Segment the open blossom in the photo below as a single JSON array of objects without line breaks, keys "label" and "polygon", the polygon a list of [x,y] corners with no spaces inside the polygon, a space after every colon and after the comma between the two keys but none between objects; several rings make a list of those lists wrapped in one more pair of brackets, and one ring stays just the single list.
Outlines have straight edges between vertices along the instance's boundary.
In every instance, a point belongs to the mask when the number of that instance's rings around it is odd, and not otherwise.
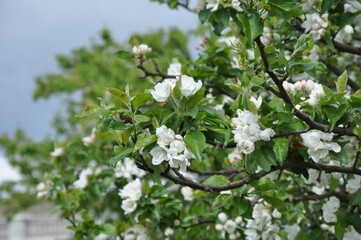
[{"label": "open blossom", "polygon": [[165,102],[168,98],[172,92],[172,88],[173,89],[175,85],[175,81],[169,79],[165,79],[163,82],[159,83],[156,84],[154,88],[156,90],[151,91],[151,93],[154,99],[158,102]]},{"label": "open blossom", "polygon": [[312,159],[313,161],[318,162],[321,160],[324,162],[328,162],[330,160],[328,156],[329,151],[333,151],[337,153],[341,151],[341,148],[337,143],[331,142],[333,138],[334,133],[325,133],[321,131],[317,130],[311,130],[311,131],[301,134],[302,139],[305,146],[308,147],[308,153]]},{"label": "open blossom", "polygon": [[275,135],[275,133],[272,129],[268,128],[262,131],[258,123],[260,116],[253,113],[247,110],[242,111],[238,109],[237,111],[238,117],[231,120],[235,126],[235,130],[232,131],[235,135],[234,139],[237,144],[238,149],[244,153],[248,154],[253,152],[255,148],[254,143],[255,142],[260,140],[269,141],[271,137]]},{"label": "open blossom", "polygon": [[123,189],[119,190],[119,195],[123,200],[121,207],[125,212],[125,214],[128,214],[134,212],[137,206],[137,201],[141,198],[142,194],[141,190],[142,186],[141,182],[139,178],[138,178],[124,186]]},{"label": "open blossom", "polygon": [[302,27],[305,28],[305,32],[307,33],[311,33],[313,37],[316,40],[318,40],[325,34],[325,30],[328,26],[328,13],[321,14],[317,13],[314,13],[310,14],[306,14],[306,20],[303,22]]},{"label": "open blossom", "polygon": [[73,184],[75,188],[79,189],[83,189],[88,185],[89,181],[89,176],[96,175],[100,174],[101,168],[95,168],[97,169],[92,168],[88,168],[83,170],[82,170],[80,174],[79,175],[79,179],[74,182]]},{"label": "open blossom", "polygon": [[53,151],[49,154],[53,157],[57,157],[60,156],[64,154],[64,149],[62,148],[55,148],[54,151]]},{"label": "open blossom", "polygon": [[181,75],[181,64],[177,62],[173,62],[175,63],[171,63],[168,68],[167,70],[167,74],[170,75]]},{"label": "open blossom", "polygon": [[180,168],[181,171],[186,171],[186,167],[190,165],[189,158],[195,158],[195,156],[187,149],[182,136],[178,134],[175,134],[173,130],[163,125],[156,129],[156,134],[158,138],[157,142],[158,146],[154,147],[150,152],[152,156],[152,164],[157,165],[161,164],[164,161],[169,161],[170,166],[173,168]]},{"label": "open blossom", "polygon": [[193,189],[187,186],[183,186],[181,189],[181,192],[183,196],[185,201],[193,201],[194,197],[193,193]]},{"label": "open blossom", "polygon": [[134,46],[132,50],[135,55],[143,55],[147,53],[152,51],[152,48],[151,48],[144,44],[142,44],[138,46]]},{"label": "open blossom", "polygon": [[37,198],[41,198],[47,196],[48,196],[50,188],[50,187],[47,183],[41,182],[36,186],[37,196]]},{"label": "open blossom", "polygon": [[243,12],[243,10],[240,6],[240,1],[238,0],[232,0],[232,4],[231,2],[232,6],[232,8],[233,8],[239,12]]},{"label": "open blossom", "polygon": [[346,191],[350,193],[354,193],[360,189],[361,189],[361,176],[355,175],[353,179],[348,180],[346,186]]},{"label": "open blossom", "polygon": [[143,177],[146,173],[141,169],[136,166],[134,159],[130,158],[125,158],[124,161],[125,162],[119,161],[117,164],[114,170],[115,171],[115,175],[117,178],[122,177],[126,178],[127,180],[131,180],[133,176],[135,176],[139,178]]},{"label": "open blossom", "polygon": [[338,211],[340,204],[340,202],[338,198],[334,197],[330,197],[330,198],[322,207],[323,213],[323,217],[326,222],[337,222],[337,218],[336,213]]},{"label": "open blossom", "polygon": [[211,9],[212,12],[217,10],[219,6],[220,2],[220,0],[207,0],[206,10],[207,9]]},{"label": "open blossom", "polygon": [[349,43],[352,39],[352,35],[354,32],[354,30],[352,26],[351,25],[347,25],[338,31],[334,39],[335,41],[340,42]]},{"label": "open blossom", "polygon": [[95,141],[96,137],[96,130],[97,129],[93,128],[90,136],[89,136],[82,138],[82,141],[85,146],[88,146]]},{"label": "open blossom", "polygon": [[202,87],[202,83],[199,79],[198,82],[195,82],[193,78],[185,75],[182,75],[180,79],[181,79],[181,84],[180,89],[183,96],[188,97],[193,95]]},{"label": "open blossom", "polygon": [[260,95],[256,100],[256,98],[252,96],[250,99],[251,102],[255,105],[257,109],[259,109],[262,103],[262,98]]}]

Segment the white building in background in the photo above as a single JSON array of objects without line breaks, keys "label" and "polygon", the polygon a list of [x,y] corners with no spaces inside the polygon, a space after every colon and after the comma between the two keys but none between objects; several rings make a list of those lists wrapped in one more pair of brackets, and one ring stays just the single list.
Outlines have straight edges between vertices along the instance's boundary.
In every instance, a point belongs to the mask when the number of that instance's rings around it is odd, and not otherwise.
[{"label": "white building in background", "polygon": [[73,232],[65,228],[70,225],[66,220],[60,219],[59,215],[56,214],[50,215],[50,213],[53,208],[53,206],[46,204],[34,206],[28,210],[17,214],[13,218],[11,222],[7,223],[3,215],[0,210],[0,240],[69,240],[73,238]]}]

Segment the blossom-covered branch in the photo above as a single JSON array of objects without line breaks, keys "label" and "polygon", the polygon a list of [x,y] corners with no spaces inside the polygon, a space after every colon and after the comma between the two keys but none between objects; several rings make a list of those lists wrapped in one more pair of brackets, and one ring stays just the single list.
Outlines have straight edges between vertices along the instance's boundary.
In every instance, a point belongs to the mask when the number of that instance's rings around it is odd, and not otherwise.
[{"label": "blossom-covered branch", "polygon": [[[298,110],[294,105],[291,99],[288,94],[284,88],[280,79],[273,72],[269,70],[269,64],[268,60],[267,55],[264,49],[265,47],[260,38],[261,37],[257,37],[255,40],[259,49],[264,66],[265,70],[277,86],[279,90],[281,98],[288,104],[292,107],[294,111],[294,115],[296,116],[310,126],[310,128],[319,130],[325,132],[329,131],[330,127],[327,125],[319,123],[313,120],[306,114]],[[350,128],[342,128],[336,127],[331,131],[333,132],[340,135],[346,135],[353,136],[352,129]]]}]

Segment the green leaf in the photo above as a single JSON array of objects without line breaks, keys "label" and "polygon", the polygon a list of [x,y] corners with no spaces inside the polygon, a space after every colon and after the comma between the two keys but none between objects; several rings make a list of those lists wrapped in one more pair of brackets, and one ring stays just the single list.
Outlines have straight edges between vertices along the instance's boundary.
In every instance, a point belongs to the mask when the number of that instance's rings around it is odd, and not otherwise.
[{"label": "green leaf", "polygon": [[113,130],[124,130],[128,128],[125,124],[119,121],[117,121],[113,120],[110,124],[109,128]]},{"label": "green leaf", "polygon": [[138,124],[143,123],[143,122],[147,122],[151,121],[151,118],[147,116],[141,115],[136,115],[135,114],[134,119],[137,125]]},{"label": "green leaf", "polygon": [[337,240],[342,240],[344,236],[345,231],[345,227],[343,227],[341,223],[338,221],[335,225],[334,230],[335,228],[335,233]]},{"label": "green leaf", "polygon": [[232,199],[232,195],[230,194],[219,194],[216,198],[212,205],[212,208],[219,208],[227,205],[230,204],[230,200]]},{"label": "green leaf", "polygon": [[206,139],[203,133],[199,131],[191,131],[185,135],[184,140],[185,143],[187,147],[195,156],[200,162],[202,158],[202,153],[205,147],[206,141]]},{"label": "green leaf", "polygon": [[204,90],[203,88],[198,91],[192,96],[187,100],[186,105],[187,108],[190,108],[197,105],[202,99],[204,99],[205,88]]},{"label": "green leaf", "polygon": [[205,23],[211,15],[212,13],[210,9],[205,9],[200,11],[199,10],[198,17],[201,23]]},{"label": "green leaf", "polygon": [[116,156],[111,159],[110,162],[111,166],[114,168],[118,162],[125,158],[126,157],[134,151],[134,149],[132,148],[126,148],[118,146],[116,146],[115,148],[114,146],[114,151],[116,155]]},{"label": "green leaf", "polygon": [[343,93],[346,89],[348,78],[347,70],[345,70],[338,78],[336,83],[337,89],[337,90],[339,93]]},{"label": "green leaf", "polygon": [[189,109],[184,114],[185,116],[189,116],[193,118],[197,118],[196,117],[198,114],[198,107],[195,106]]},{"label": "green leaf", "polygon": [[294,58],[301,55],[307,55],[312,49],[314,45],[314,41],[311,34],[302,34],[298,40],[294,48],[295,48],[294,52],[292,53],[291,58]]},{"label": "green leaf", "polygon": [[277,159],[280,164],[281,165],[282,165],[287,156],[288,152],[289,144],[289,142],[287,138],[275,138],[273,140],[275,144],[273,148],[275,154]]},{"label": "green leaf", "polygon": [[135,109],[136,109],[142,106],[153,99],[151,94],[149,93],[142,93],[144,94],[140,94],[134,97],[131,101],[132,104]]},{"label": "green leaf", "polygon": [[330,123],[330,129],[328,130],[332,131],[334,128],[338,120],[344,115],[348,108],[348,105],[344,104],[340,106],[336,108],[337,107],[329,106],[322,106],[322,109],[323,111],[329,119]]},{"label": "green leaf", "polygon": [[256,37],[260,36],[263,32],[263,23],[260,19],[259,15],[256,13],[251,13],[247,15],[244,13],[240,13],[239,15],[238,13],[238,18],[243,25],[245,34],[248,39],[248,40],[252,47],[253,46],[253,42]]},{"label": "green leaf", "polygon": [[231,205],[235,206],[236,210],[237,210],[237,214],[238,216],[242,216],[248,209],[252,207],[250,203],[246,200],[243,199],[239,197],[234,197],[232,201],[234,203]]},{"label": "green leaf", "polygon": [[127,51],[120,50],[116,52],[115,55],[120,58],[123,59],[130,59],[134,58],[134,54],[131,53]]},{"label": "green leaf", "polygon": [[125,104],[129,104],[130,100],[128,95],[125,92],[115,88],[109,88],[108,90],[112,95],[117,97],[122,100]]},{"label": "green leaf", "polygon": [[156,141],[157,141],[157,136],[153,135],[149,135],[141,134],[137,136],[137,141],[134,147],[134,149],[135,151],[139,149],[147,146],[151,144]]},{"label": "green leaf", "polygon": [[331,8],[333,0],[323,0],[321,6],[321,13],[323,13],[327,12]]},{"label": "green leaf", "polygon": [[203,184],[212,185],[216,186],[225,185],[229,183],[230,183],[229,179],[226,177],[222,175],[214,175],[210,177],[203,182]]},{"label": "green leaf", "polygon": [[160,121],[161,125],[165,125],[165,124],[175,113],[172,111],[168,109],[162,109],[160,115]]}]

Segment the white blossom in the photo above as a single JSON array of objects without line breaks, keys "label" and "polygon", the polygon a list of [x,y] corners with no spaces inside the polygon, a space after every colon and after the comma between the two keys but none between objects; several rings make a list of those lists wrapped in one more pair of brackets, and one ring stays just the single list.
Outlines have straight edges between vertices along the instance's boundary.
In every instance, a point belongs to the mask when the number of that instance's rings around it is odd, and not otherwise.
[{"label": "white blossom", "polygon": [[235,231],[237,227],[236,221],[235,223],[234,221],[230,219],[226,221],[224,225],[224,230],[229,233],[231,233],[235,232]]},{"label": "white blossom", "polygon": [[300,232],[301,229],[298,224],[295,224],[291,225],[286,225],[285,224],[284,229],[287,234],[287,239],[290,240],[294,240],[299,232]]},{"label": "white blossom", "polygon": [[328,156],[329,151],[333,151],[337,153],[341,151],[341,148],[337,143],[331,142],[334,134],[332,133],[325,133],[321,131],[317,130],[311,130],[311,131],[301,134],[301,136],[303,140],[303,144],[307,147],[308,147],[308,153],[312,159],[314,161],[318,163],[321,159],[321,162],[326,162],[330,161],[329,157]]},{"label": "white blossom", "polygon": [[97,129],[93,128],[90,136],[85,136],[87,137],[82,138],[82,141],[85,146],[88,146],[94,142],[96,138],[96,130]]},{"label": "white blossom", "polygon": [[182,136],[178,134],[176,135],[173,130],[163,125],[156,129],[156,134],[158,138],[157,141],[158,146],[154,147],[150,152],[152,156],[152,165],[158,165],[167,160],[172,168],[180,168],[181,171],[186,171],[186,167],[190,165],[189,158],[195,158],[195,156],[187,149]]},{"label": "white blossom", "polygon": [[167,236],[172,236],[174,234],[174,230],[171,228],[169,227],[165,230],[164,235]]},{"label": "white blossom", "polygon": [[147,53],[152,51],[152,48],[151,48],[144,44],[142,44],[138,46],[134,46],[132,50],[135,55],[143,55]]},{"label": "white blossom", "polygon": [[232,8],[233,8],[239,12],[243,12],[243,10],[240,6],[240,1],[238,0],[232,0]]},{"label": "white blossom", "polygon": [[165,102],[168,98],[172,92],[172,90],[174,87],[175,83],[172,81],[168,79],[165,79],[163,82],[159,83],[156,84],[154,88],[156,90],[151,91],[151,93],[154,99],[158,102]]},{"label": "white blossom", "polygon": [[195,9],[198,11],[203,10],[206,5],[207,1],[205,0],[198,0],[196,1],[196,5]]},{"label": "white blossom", "polygon": [[40,198],[48,196],[50,188],[49,184],[48,184],[44,182],[40,182],[36,187],[37,194],[37,198]]},{"label": "white blossom", "polygon": [[223,223],[225,223],[226,222],[228,218],[226,214],[223,212],[222,212],[218,214],[218,219]]},{"label": "white blossom", "polygon": [[233,36],[229,36],[227,37],[220,37],[217,41],[217,42],[224,43],[229,47],[232,47],[233,45],[237,45],[239,41],[239,39],[237,37]]},{"label": "white blossom", "polygon": [[360,189],[361,189],[361,176],[355,175],[353,179],[348,180],[346,186],[346,191],[350,193],[354,193]]},{"label": "white blossom", "polygon": [[211,9],[212,12],[217,10],[219,6],[220,2],[220,0],[207,0],[206,10],[207,9]]},{"label": "white blossom", "polygon": [[123,189],[119,190],[119,196],[123,199],[121,207],[125,212],[125,214],[128,214],[134,212],[137,206],[137,201],[141,198],[142,194],[141,190],[142,186],[141,182],[139,178],[138,178],[133,181],[129,182],[128,184],[123,187]]},{"label": "white blossom", "polygon": [[262,104],[262,98],[260,95],[256,100],[256,98],[252,96],[250,99],[251,102],[255,105],[258,110]]},{"label": "white blossom", "polygon": [[115,177],[120,178],[118,177],[123,177],[127,179],[128,181],[133,179],[131,178],[134,176],[135,176],[139,178],[143,177],[146,173],[141,169],[136,166],[134,159],[128,157],[124,159],[124,162],[120,161],[117,163],[115,169],[114,168],[115,173]]},{"label": "white blossom", "polygon": [[171,63],[168,68],[167,73],[169,75],[177,75],[175,76],[181,75],[181,67],[182,67],[180,63],[176,62],[172,63]]},{"label": "white blossom", "polygon": [[95,174],[94,170],[91,168],[87,168],[83,170],[82,170],[79,176],[79,179],[74,182],[73,184],[75,188],[80,189],[84,189],[88,184],[88,177]]},{"label": "white blossom", "polygon": [[305,28],[305,32],[308,33],[308,32],[312,34],[312,35],[315,40],[319,40],[325,33],[325,30],[328,26],[328,13],[321,14],[317,13],[312,13],[310,14],[306,14],[306,20],[302,23],[302,27]]},{"label": "white blossom", "polygon": [[193,189],[187,186],[183,186],[181,189],[181,192],[183,196],[185,201],[193,201],[194,197],[193,193]]},{"label": "white blossom", "polygon": [[302,11],[307,11],[312,10],[314,6],[315,6],[318,1],[319,0],[302,0]]},{"label": "white blossom", "polygon": [[270,28],[266,27],[263,28],[263,33],[261,37],[261,39],[262,43],[266,46],[268,46],[270,42],[272,39],[272,33]]},{"label": "white blossom", "polygon": [[271,137],[275,135],[275,132],[271,129],[261,130],[258,123],[260,116],[253,113],[247,110],[243,111],[237,110],[238,117],[232,119],[232,122],[235,126],[235,130],[231,131],[235,134],[234,139],[237,144],[238,149],[242,152],[246,154],[252,153],[255,149],[254,142],[261,140],[269,141]]},{"label": "white blossom", "polygon": [[361,234],[360,234],[354,230],[353,226],[351,226],[347,229],[346,229],[343,239],[344,240],[360,240],[361,238]]},{"label": "white blossom", "polygon": [[349,43],[352,39],[352,35],[354,32],[354,30],[352,26],[351,25],[347,25],[345,26],[337,32],[336,36],[335,36],[334,40],[338,42]]},{"label": "white blossom", "polygon": [[337,217],[335,213],[338,211],[340,204],[340,202],[338,198],[332,196],[322,207],[323,213],[323,219],[327,222],[332,223],[330,222],[335,222],[337,221]]},{"label": "white blossom", "polygon": [[181,80],[181,84],[180,89],[183,96],[188,97],[193,95],[202,87],[202,83],[199,79],[198,82],[195,82],[193,78],[185,75],[181,75],[180,80]]},{"label": "white blossom", "polygon": [[148,235],[146,231],[146,228],[142,225],[138,224],[133,227],[129,228],[125,233],[124,240],[147,240],[149,239]]},{"label": "white blossom", "polygon": [[60,147],[56,148],[55,147],[54,151],[53,151],[49,154],[53,157],[58,157],[64,154],[64,149]]}]

